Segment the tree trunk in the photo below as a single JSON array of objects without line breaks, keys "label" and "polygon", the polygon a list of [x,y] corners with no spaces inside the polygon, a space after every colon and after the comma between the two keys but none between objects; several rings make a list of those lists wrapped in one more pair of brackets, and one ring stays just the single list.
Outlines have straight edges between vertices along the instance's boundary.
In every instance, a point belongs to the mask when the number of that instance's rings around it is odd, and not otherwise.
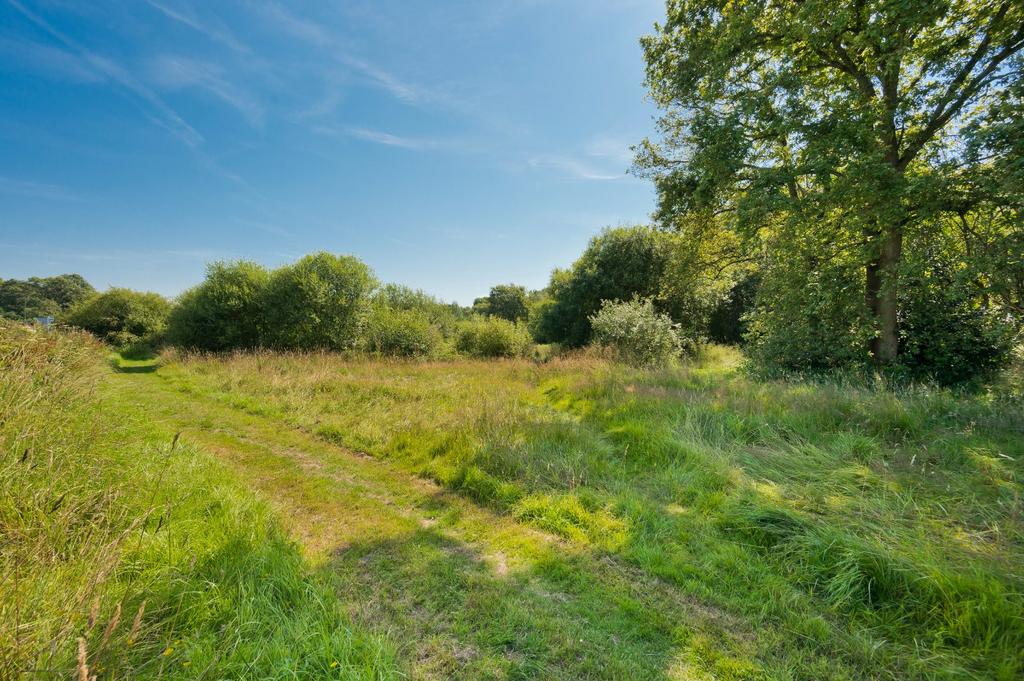
[{"label": "tree trunk", "polygon": [[871,340],[869,349],[876,366],[885,366],[895,363],[899,351],[898,322],[898,278],[902,255],[903,225],[899,224],[885,229],[880,236],[881,240],[879,251],[866,265],[866,305],[877,322],[879,335]]}]

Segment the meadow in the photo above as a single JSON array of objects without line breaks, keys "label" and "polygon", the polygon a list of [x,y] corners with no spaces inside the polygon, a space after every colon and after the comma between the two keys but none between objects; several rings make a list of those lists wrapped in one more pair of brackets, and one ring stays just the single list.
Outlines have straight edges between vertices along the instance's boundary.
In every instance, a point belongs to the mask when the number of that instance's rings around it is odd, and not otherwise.
[{"label": "meadow", "polygon": [[0,588],[0,676],[107,678],[314,678],[1015,679],[1024,671],[1024,546],[1020,470],[1024,449],[1024,409],[1012,386],[968,393],[926,386],[895,388],[857,380],[758,377],[736,349],[711,345],[676,367],[643,370],[615,364],[590,351],[540,360],[397,360],[336,353],[264,352],[206,355],[168,350],[156,358],[129,361],[76,332],[45,333],[9,324],[0,331],[2,581]]}]

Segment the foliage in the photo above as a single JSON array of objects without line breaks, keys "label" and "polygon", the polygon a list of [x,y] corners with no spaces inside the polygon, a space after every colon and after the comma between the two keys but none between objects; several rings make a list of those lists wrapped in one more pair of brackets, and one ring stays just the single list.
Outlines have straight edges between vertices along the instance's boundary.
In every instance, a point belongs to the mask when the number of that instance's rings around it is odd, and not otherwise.
[{"label": "foliage", "polygon": [[56,303],[61,310],[65,310],[74,305],[90,297],[96,293],[95,289],[79,274],[73,273],[44,278],[30,278],[29,281],[39,286],[45,296]]},{"label": "foliage", "polygon": [[713,308],[708,323],[708,338],[715,342],[734,345],[742,343],[748,331],[749,318],[753,313],[761,276],[756,273],[748,273],[737,281],[722,300]]},{"label": "foliage", "polygon": [[[667,4],[667,20],[643,40],[650,94],[662,109],[660,143],[644,142],[637,160],[638,171],[654,178],[659,198],[657,220],[666,227],[690,229],[695,237],[684,241],[700,249],[708,240],[727,248],[711,248],[720,264],[748,262],[760,268],[788,270],[780,274],[764,273],[771,282],[758,313],[761,337],[821,335],[813,329],[769,328],[772,324],[798,322],[793,303],[804,294],[776,288],[782,280],[795,284],[793,259],[805,273],[843,270],[835,286],[817,278],[816,309],[837,320],[848,312],[847,303],[859,296],[863,308],[831,357],[807,356],[820,365],[873,360],[884,366],[899,361],[902,291],[923,273],[906,268],[924,260],[913,251],[926,241],[920,234],[960,233],[959,260],[963,263],[985,254],[987,276],[977,282],[974,303],[998,292],[1005,306],[1019,288],[1019,258],[1010,245],[1021,242],[1019,154],[1024,4],[943,0],[908,2],[869,1],[842,6],[820,0],[798,3],[722,3],[705,0],[673,0]],[[960,230],[959,221],[974,222],[979,214],[989,220],[984,231]],[[859,277],[860,294],[849,290],[848,268]],[[864,343],[855,357],[850,353],[851,343]],[[785,298],[784,311],[770,307]],[[937,316],[928,328],[946,323]],[[804,351],[777,360],[785,363]]]},{"label": "foliage", "polygon": [[990,379],[1009,363],[1014,331],[1005,310],[979,299],[974,281],[978,274],[968,269],[955,270],[942,253],[920,249],[914,253],[917,258],[926,258],[928,262],[914,263],[903,279],[906,283],[901,292],[901,307],[900,330],[903,337],[901,363],[910,377],[917,380],[934,380],[944,384],[960,384],[979,379]]},{"label": "foliage", "polygon": [[421,309],[397,309],[375,304],[369,314],[363,334],[362,347],[369,352],[389,356],[412,357],[428,357],[436,355],[440,350],[443,338],[441,332],[432,322],[428,314]]},{"label": "foliage", "polygon": [[594,343],[611,350],[617,359],[632,365],[642,367],[667,366],[679,356],[683,345],[677,326],[668,316],[657,312],[649,299],[634,299],[628,302],[604,301],[600,310],[591,317]]},{"label": "foliage", "polygon": [[672,313],[672,304],[660,298],[672,256],[673,236],[647,227],[620,227],[606,230],[590,241],[585,251],[569,270],[555,270],[547,291],[551,301],[542,303],[531,324],[538,342],[560,342],[572,347],[584,346],[591,338],[590,320],[605,300],[628,300],[635,296],[654,299],[661,311]]},{"label": "foliage", "polygon": [[369,303],[369,295],[377,283],[369,268],[354,256],[338,256],[323,252],[305,256],[294,264],[282,267],[271,273],[265,298],[266,330],[265,342],[269,347],[295,349],[326,349],[339,350],[353,348],[358,341]]},{"label": "foliage", "polygon": [[514,322],[525,321],[529,315],[527,306],[528,296],[525,287],[512,284],[493,286],[487,297],[474,303],[474,307],[489,315],[496,316]]},{"label": "foliage", "polygon": [[442,334],[446,339],[455,335],[457,323],[461,320],[468,319],[473,313],[455,303],[446,303],[420,290],[397,284],[384,284],[375,291],[372,298],[374,306],[383,306],[395,310],[418,311],[427,317],[430,321]]},{"label": "foliage", "polygon": [[747,335],[747,352],[760,367],[818,371],[855,367],[862,368],[866,364],[863,350],[873,333],[873,326],[863,306],[863,292],[858,264],[836,259],[821,261],[812,250],[809,254],[792,255],[787,261],[778,263],[764,272],[757,299],[758,308],[749,323]]},{"label": "foliage", "polygon": [[66,274],[47,278],[32,277],[26,281],[12,279],[0,282],[0,317],[25,321],[37,317],[55,315],[95,294],[93,287],[79,274]]},{"label": "foliage", "polygon": [[456,348],[459,352],[476,357],[522,357],[529,351],[532,344],[532,338],[525,325],[509,321],[499,317],[486,317],[473,319],[460,323],[456,341]]},{"label": "foliage", "polygon": [[121,288],[111,288],[70,308],[62,317],[62,321],[72,326],[91,332],[102,340],[116,347],[125,347],[135,344],[152,344],[161,340],[171,308],[170,303],[159,294],[148,292],[139,292]]},{"label": "foliage", "polygon": [[266,269],[254,262],[238,261],[234,262],[217,262],[208,266],[205,281],[180,296],[169,317],[167,337],[170,342],[183,347],[211,351],[258,347],[266,330],[264,305],[270,276]]}]

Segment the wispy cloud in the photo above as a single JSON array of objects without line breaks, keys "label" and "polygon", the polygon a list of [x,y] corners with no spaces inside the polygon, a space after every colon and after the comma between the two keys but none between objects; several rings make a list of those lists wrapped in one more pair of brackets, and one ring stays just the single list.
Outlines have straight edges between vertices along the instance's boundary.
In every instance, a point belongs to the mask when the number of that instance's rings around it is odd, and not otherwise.
[{"label": "wispy cloud", "polygon": [[600,170],[581,160],[567,156],[557,155],[540,155],[529,159],[528,163],[531,167],[552,169],[576,178],[586,180],[607,181],[621,179],[626,176],[622,173],[615,174]]},{"label": "wispy cloud", "polygon": [[380,131],[362,128],[346,128],[340,131],[320,126],[317,131],[328,134],[336,134],[340,133],[346,136],[377,144],[413,150],[423,150],[437,148],[440,142],[431,139],[406,137]]},{"label": "wispy cloud", "polygon": [[634,154],[630,147],[636,143],[636,139],[629,139],[605,134],[593,137],[585,146],[584,150],[587,155],[594,158],[607,159],[627,167],[633,162]]},{"label": "wispy cloud", "polygon": [[10,243],[0,245],[6,251],[29,257],[51,257],[56,262],[73,261],[90,262],[129,262],[135,264],[150,264],[179,262],[183,260],[206,262],[226,258],[227,254],[207,249],[162,249],[140,250],[110,248],[97,251],[79,250],[67,251],[56,248],[51,244],[24,244]]},{"label": "wispy cloud", "polygon": [[80,201],[82,197],[64,187],[57,185],[17,179],[0,176],[0,193],[48,200],[65,201]]},{"label": "wispy cloud", "polygon": [[145,0],[148,5],[172,20],[176,21],[241,54],[252,55],[252,50],[232,33],[228,28],[201,20],[191,9],[181,6],[171,7],[155,0]]},{"label": "wispy cloud", "polygon": [[383,131],[358,127],[336,127],[322,125],[313,127],[314,132],[327,136],[354,139],[380,145],[416,151],[424,151],[433,150],[459,152],[469,152],[474,150],[474,146],[465,140],[453,138],[431,137],[414,137],[398,135]]},{"label": "wispy cloud", "polygon": [[77,55],[57,47],[29,41],[4,39],[0,39],[0,55],[6,62],[19,64],[35,71],[79,83],[94,83],[103,81],[104,77],[91,68]]},{"label": "wispy cloud", "polygon": [[366,77],[370,82],[399,99],[408,102],[422,101],[431,98],[431,94],[420,88],[410,85],[382,68],[350,53],[345,47],[333,34],[317,23],[295,16],[277,3],[267,3],[261,6],[269,18],[283,31],[302,41],[325,50],[339,63]]},{"label": "wispy cloud", "polygon": [[195,87],[207,92],[236,109],[254,126],[262,125],[265,112],[263,106],[252,96],[228,81],[223,69],[218,65],[176,55],[163,55],[151,61],[150,70],[156,83],[162,87],[172,89]]},{"label": "wispy cloud", "polygon": [[59,42],[66,48],[77,54],[83,65],[106,80],[117,85],[141,104],[148,118],[190,147],[195,148],[203,142],[203,136],[189,124],[151,90],[132,76],[128,71],[115,62],[80,45],[23,5],[17,0],[10,0],[12,6],[27,19]]},{"label": "wispy cloud", "polygon": [[204,137],[158,95],[150,86],[134,76],[122,65],[85,47],[56,28],[39,15],[24,6],[20,0],[9,0],[12,6],[29,21],[50,36],[78,58],[83,68],[88,68],[102,80],[117,87],[132,100],[151,123],[164,130],[190,149],[202,167],[208,171],[251,191],[250,185],[239,175],[223,167],[218,161],[203,150]]}]

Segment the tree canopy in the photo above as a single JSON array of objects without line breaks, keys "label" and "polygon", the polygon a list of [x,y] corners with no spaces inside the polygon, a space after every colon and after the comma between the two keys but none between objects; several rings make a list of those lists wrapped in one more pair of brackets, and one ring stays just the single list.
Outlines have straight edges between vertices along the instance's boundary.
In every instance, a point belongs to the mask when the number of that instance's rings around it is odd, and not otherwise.
[{"label": "tree canopy", "polygon": [[[666,21],[642,41],[650,93],[661,109],[659,141],[645,141],[638,150],[637,170],[655,179],[659,200],[656,218],[705,250],[706,266],[722,268],[752,262],[764,269],[766,298],[778,323],[794,324],[798,316],[779,313],[786,304],[822,309],[857,354],[887,365],[898,360],[906,299],[900,288],[906,277],[928,274],[924,252],[943,240],[945,261],[953,269],[979,272],[967,290],[973,306],[1019,306],[1021,233],[1022,49],[1024,45],[1024,3],[959,0],[753,1],[668,0]],[[770,297],[773,291],[798,296],[798,301]],[[805,313],[800,322],[809,327],[818,311]]]},{"label": "tree canopy", "polygon": [[486,303],[481,305],[486,314],[499,317],[513,322],[525,320],[528,315],[528,295],[525,287],[513,284],[494,285],[485,299]]},{"label": "tree canopy", "polygon": [[27,280],[10,279],[5,281],[0,281],[0,316],[21,320],[27,320],[37,317],[54,315],[94,295],[97,291],[79,274],[65,274],[46,278],[32,277]]},{"label": "tree canopy", "polygon": [[145,344],[159,341],[166,327],[166,321],[172,305],[158,293],[140,292],[122,288],[111,288],[104,292],[87,299],[71,307],[64,315],[64,321],[73,326],[79,327],[96,335],[107,342],[119,347],[126,347],[141,343]]},{"label": "tree canopy", "polygon": [[292,349],[350,349],[357,343],[369,304],[369,296],[378,283],[369,267],[355,257],[319,252],[304,257],[295,263],[279,268],[271,273],[264,302],[266,318],[266,344],[272,347]]}]

